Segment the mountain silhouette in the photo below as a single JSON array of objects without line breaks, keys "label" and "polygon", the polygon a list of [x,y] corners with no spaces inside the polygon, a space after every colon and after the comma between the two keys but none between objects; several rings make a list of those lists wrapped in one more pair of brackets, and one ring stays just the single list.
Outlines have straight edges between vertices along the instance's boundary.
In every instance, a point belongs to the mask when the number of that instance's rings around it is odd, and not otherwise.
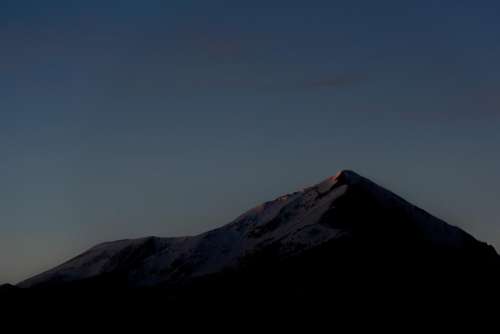
[{"label": "mountain silhouette", "polygon": [[171,299],[210,298],[240,300],[270,297],[291,300],[302,298],[315,299],[348,294],[361,291],[385,293],[401,291],[471,291],[475,292],[496,286],[500,275],[500,258],[494,248],[476,239],[461,229],[444,222],[371,181],[351,171],[344,170],[316,185],[278,198],[253,208],[230,223],[214,230],[193,237],[167,238],[149,237],[140,239],[115,241],[98,245],[60,266],[22,282],[17,287],[25,289],[52,289],[81,291],[122,290],[126,288],[153,288]]}]

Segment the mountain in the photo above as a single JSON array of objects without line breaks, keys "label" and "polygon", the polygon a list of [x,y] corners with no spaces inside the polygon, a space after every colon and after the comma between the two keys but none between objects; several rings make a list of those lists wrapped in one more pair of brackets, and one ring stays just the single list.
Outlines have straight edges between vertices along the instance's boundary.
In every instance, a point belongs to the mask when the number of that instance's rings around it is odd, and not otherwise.
[{"label": "mountain", "polygon": [[444,222],[367,179],[351,171],[342,171],[316,185],[257,206],[221,228],[192,237],[170,238],[149,237],[140,239],[115,241],[98,245],[60,266],[20,283],[20,288],[42,288],[86,290],[150,287],[160,288],[168,297],[209,296],[238,298],[268,295],[293,297],[343,294],[353,290],[373,291],[379,289],[422,289],[446,287],[451,290],[457,287],[474,289],[495,285],[499,277],[500,259],[494,248],[476,239],[462,230]]}]

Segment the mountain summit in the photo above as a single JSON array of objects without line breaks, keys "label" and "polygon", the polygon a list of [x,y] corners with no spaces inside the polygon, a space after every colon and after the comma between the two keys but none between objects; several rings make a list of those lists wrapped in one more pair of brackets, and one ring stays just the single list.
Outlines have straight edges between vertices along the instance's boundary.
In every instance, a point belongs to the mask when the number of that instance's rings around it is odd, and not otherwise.
[{"label": "mountain summit", "polygon": [[313,186],[259,205],[222,227],[193,237],[163,238],[151,237],[132,240],[122,240],[98,245],[68,262],[19,284],[20,288],[53,288],[108,289],[131,287],[159,287],[174,296],[207,293],[218,290],[217,295],[246,294],[251,295],[255,292],[270,291],[276,293],[301,295],[329,291],[340,284],[356,284],[366,287],[405,285],[418,281],[419,285],[434,285],[443,280],[472,284],[468,278],[480,278],[484,283],[497,277],[500,267],[500,258],[492,247],[477,240],[467,233],[436,218],[369,180],[351,171],[345,170]]}]

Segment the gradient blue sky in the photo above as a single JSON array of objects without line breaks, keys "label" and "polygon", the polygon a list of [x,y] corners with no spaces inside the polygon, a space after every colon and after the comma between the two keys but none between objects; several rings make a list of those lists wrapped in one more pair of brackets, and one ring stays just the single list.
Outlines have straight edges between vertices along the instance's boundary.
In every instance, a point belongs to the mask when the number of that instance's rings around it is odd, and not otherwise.
[{"label": "gradient blue sky", "polygon": [[498,1],[172,1],[52,1],[1,0],[0,13],[0,282],[15,282],[54,265],[101,241],[150,235],[169,236],[198,233],[227,222],[258,203],[317,182],[343,168],[350,168],[384,185],[436,215],[463,228],[500,249],[500,216],[498,209],[500,194],[500,30]]}]

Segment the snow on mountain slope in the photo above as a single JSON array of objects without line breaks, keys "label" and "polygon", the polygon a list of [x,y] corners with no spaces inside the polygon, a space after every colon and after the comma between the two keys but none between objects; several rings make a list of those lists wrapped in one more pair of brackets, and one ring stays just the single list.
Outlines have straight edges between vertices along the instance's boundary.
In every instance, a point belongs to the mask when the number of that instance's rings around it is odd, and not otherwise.
[{"label": "snow on mountain slope", "polygon": [[[370,201],[380,208],[389,210],[395,208],[401,211],[429,242],[445,246],[458,248],[471,237],[461,230],[437,219],[410,204],[399,197],[351,171],[343,171],[314,186],[273,200],[250,210],[225,226],[194,237],[172,238],[147,238],[132,240],[124,240],[101,244],[73,259],[51,270],[21,283],[19,287],[32,287],[70,282],[98,277],[102,275],[119,273],[126,276],[128,284],[135,286],[152,286],[167,282],[173,283],[195,277],[199,277],[236,266],[242,258],[270,245],[279,245],[279,251],[282,256],[287,256],[322,244],[351,232],[352,226],[335,225],[336,205],[340,205],[342,201],[352,201],[347,193],[362,194],[370,197]],[[325,217],[329,217],[329,224],[324,224]]]}]

